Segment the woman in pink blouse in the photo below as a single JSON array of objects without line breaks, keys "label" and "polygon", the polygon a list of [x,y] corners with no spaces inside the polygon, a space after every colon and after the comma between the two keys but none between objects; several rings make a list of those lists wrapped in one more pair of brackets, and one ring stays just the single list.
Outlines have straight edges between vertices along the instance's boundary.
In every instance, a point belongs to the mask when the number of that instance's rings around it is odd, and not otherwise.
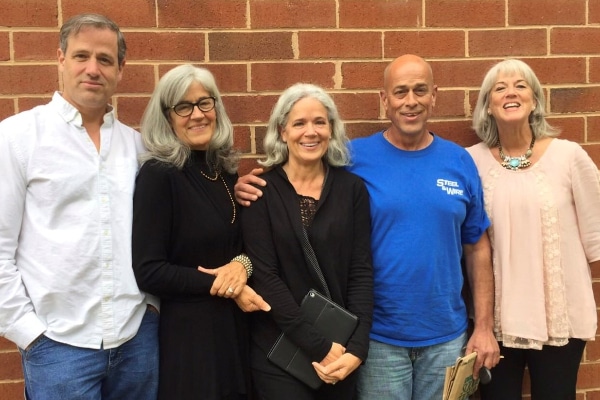
[{"label": "woman in pink blouse", "polygon": [[481,387],[483,399],[520,400],[524,368],[528,367],[531,380],[532,400],[575,399],[577,373],[586,341],[594,339],[596,332],[596,308],[592,287],[590,268],[600,268],[600,187],[598,169],[582,147],[573,142],[555,138],[559,132],[545,121],[545,98],[540,82],[529,66],[522,61],[511,59],[496,64],[485,76],[473,116],[473,127],[483,142],[468,149],[475,161],[483,184],[486,209],[492,223],[489,232],[492,243],[495,281],[495,332],[504,358],[492,371],[492,383]]}]

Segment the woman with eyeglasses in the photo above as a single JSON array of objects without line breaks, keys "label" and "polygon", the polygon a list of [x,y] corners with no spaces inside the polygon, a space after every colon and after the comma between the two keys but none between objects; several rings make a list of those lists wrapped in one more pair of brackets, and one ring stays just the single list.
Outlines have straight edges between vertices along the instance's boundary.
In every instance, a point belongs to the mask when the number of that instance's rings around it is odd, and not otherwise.
[{"label": "woman with eyeglasses", "polygon": [[137,177],[133,203],[133,267],[140,289],[161,298],[159,337],[160,349],[159,399],[175,399],[232,400],[247,399],[249,394],[248,357],[248,332],[245,311],[270,310],[269,306],[246,283],[252,272],[252,264],[243,251],[239,213],[233,195],[238,157],[233,148],[233,128],[224,108],[213,76],[208,70],[190,65],[181,65],[167,72],[160,80],[143,115],[141,129],[143,139],[148,151],[142,158],[143,165]]}]

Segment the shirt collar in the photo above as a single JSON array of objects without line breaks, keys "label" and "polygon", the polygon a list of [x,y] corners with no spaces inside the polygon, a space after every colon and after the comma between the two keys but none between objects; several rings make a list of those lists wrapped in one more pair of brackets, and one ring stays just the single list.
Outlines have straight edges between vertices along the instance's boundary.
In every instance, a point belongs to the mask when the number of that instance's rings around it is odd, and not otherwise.
[{"label": "shirt collar", "polygon": [[[62,117],[67,123],[73,124],[81,128],[83,125],[81,113],[70,103],[63,98],[60,92],[56,91],[53,96],[51,103],[54,105],[56,110]],[[114,110],[113,106],[107,103],[107,111],[104,116],[104,123],[107,124],[112,125],[115,119]]]}]

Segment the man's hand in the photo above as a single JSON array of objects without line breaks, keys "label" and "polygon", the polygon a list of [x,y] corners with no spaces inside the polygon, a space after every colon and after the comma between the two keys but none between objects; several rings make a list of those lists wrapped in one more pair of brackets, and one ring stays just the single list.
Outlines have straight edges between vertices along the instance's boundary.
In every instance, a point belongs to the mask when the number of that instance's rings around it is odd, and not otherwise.
[{"label": "man's hand", "polygon": [[263,195],[262,191],[252,185],[262,186],[261,187],[266,186],[266,181],[258,177],[265,171],[261,168],[254,168],[249,174],[239,177],[234,187],[234,194],[237,202],[241,205],[246,207]]},{"label": "man's hand", "polygon": [[477,358],[474,365],[473,376],[476,380],[479,376],[479,372],[482,366],[484,366],[490,370],[500,361],[500,352],[498,343],[496,340],[492,331],[488,329],[477,329],[476,327],[468,342],[466,348],[465,355],[469,354],[476,350],[477,354]]},{"label": "man's hand", "polygon": [[242,290],[240,294],[233,298],[239,308],[245,312],[263,311],[267,312],[271,310],[271,308],[269,304],[249,286],[245,285]]}]

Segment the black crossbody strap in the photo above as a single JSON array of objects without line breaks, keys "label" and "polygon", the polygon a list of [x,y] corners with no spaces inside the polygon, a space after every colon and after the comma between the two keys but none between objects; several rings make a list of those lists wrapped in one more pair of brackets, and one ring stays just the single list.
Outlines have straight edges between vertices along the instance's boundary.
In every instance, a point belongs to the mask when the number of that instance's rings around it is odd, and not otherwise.
[{"label": "black crossbody strap", "polygon": [[312,247],[309,241],[307,231],[303,226],[303,236],[302,245],[306,260],[315,271],[319,279],[324,291],[324,295],[331,300],[331,295],[329,291],[328,287],[321,269],[318,263],[316,256]]}]

